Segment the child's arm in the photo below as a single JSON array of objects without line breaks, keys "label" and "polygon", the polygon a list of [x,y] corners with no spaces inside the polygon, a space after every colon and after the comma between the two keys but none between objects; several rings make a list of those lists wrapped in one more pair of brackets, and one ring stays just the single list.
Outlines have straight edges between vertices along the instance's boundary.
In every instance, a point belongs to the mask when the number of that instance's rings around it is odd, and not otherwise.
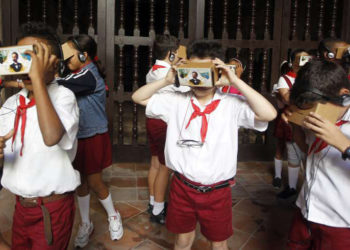
[{"label": "child's arm", "polygon": [[290,90],[286,88],[281,88],[279,89],[278,90],[278,96],[280,97],[279,99],[285,104],[289,105]]},{"label": "child's arm", "polygon": [[154,93],[165,86],[173,84],[175,80],[176,71],[174,68],[170,68],[172,69],[169,69],[168,73],[165,78],[145,85],[135,91],[132,96],[132,100],[136,103],[141,105],[146,106],[149,100]]},{"label": "child's arm", "polygon": [[4,136],[0,136],[0,168],[3,167],[4,154],[3,149],[4,149],[6,145],[6,141],[10,139],[13,135],[14,131],[12,129],[9,133]]},{"label": "child's arm", "polygon": [[78,96],[87,95],[92,93],[96,90],[97,82],[94,76],[90,70],[86,69],[85,69],[80,72],[76,74],[71,74],[64,78],[57,78],[57,80],[58,84],[62,85],[67,88],[71,90],[74,94]]},{"label": "child's arm", "polygon": [[[245,96],[248,103],[251,108],[255,114],[255,119],[259,121],[266,121],[264,122],[270,121],[276,118],[277,112],[271,103],[268,101],[260,94],[236,76],[234,72],[232,72],[220,59],[216,59],[212,62],[217,65],[217,68],[222,69],[226,73],[230,83],[236,88]],[[217,83],[220,84],[220,81]]]},{"label": "child's arm", "polygon": [[55,70],[55,66],[57,62],[57,57],[51,54],[50,55],[50,51],[46,44],[40,43],[35,43],[35,46],[37,46],[37,55],[33,51],[29,51],[25,52],[30,55],[32,59],[32,63],[31,68],[29,73],[29,77],[32,83],[34,96],[36,103],[39,125],[43,138],[44,142],[47,146],[51,146],[55,145],[60,141],[64,134],[65,130],[55,110],[48,94],[47,87],[47,83],[51,82],[54,78]]}]

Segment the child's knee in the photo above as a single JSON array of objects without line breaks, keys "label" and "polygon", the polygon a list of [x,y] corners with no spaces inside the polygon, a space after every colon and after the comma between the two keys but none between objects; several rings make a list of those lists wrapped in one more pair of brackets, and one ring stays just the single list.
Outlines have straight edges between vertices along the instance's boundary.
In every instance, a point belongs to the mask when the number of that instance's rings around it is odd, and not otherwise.
[{"label": "child's knee", "polygon": [[226,241],[215,242],[211,242],[212,244],[212,249],[219,250],[219,249],[221,250],[228,249],[227,245],[227,241],[225,240]]},{"label": "child's knee", "polygon": [[177,235],[175,242],[175,249],[191,249],[192,244],[194,239],[195,233],[195,231],[192,232],[184,234],[181,234]]}]

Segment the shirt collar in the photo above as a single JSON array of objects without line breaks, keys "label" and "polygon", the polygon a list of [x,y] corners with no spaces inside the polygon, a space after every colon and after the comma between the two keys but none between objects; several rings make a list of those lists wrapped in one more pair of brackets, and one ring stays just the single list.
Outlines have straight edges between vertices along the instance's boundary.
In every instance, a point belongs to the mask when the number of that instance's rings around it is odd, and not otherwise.
[{"label": "shirt collar", "polygon": [[204,107],[211,103],[211,102],[216,100],[220,100],[226,97],[227,95],[228,94],[223,94],[218,87],[217,89],[216,87],[216,90],[214,94],[214,97],[206,102],[207,103],[203,106],[199,103],[197,99],[193,94],[192,92],[188,92],[190,93],[190,98],[192,98],[194,102],[194,104],[195,104],[199,107]]},{"label": "shirt collar", "polygon": [[350,108],[348,108],[343,116],[340,120],[349,121],[350,121]]},{"label": "shirt collar", "polygon": [[156,60],[155,63],[155,65],[159,65],[163,66],[167,68],[170,68],[172,66],[170,64],[165,61],[161,60]]}]

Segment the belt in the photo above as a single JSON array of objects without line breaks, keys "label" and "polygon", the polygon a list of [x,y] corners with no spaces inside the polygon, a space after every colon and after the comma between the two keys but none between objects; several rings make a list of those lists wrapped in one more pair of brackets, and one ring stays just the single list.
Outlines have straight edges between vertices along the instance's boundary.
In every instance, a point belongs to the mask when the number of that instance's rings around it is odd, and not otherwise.
[{"label": "belt", "polygon": [[175,171],[175,176],[183,183],[187,186],[196,190],[199,192],[203,193],[207,193],[212,191],[230,186],[233,186],[235,183],[234,177],[231,178],[222,182],[222,183],[216,185],[200,186],[195,185],[184,179],[180,173],[176,172]]},{"label": "belt", "polygon": [[17,195],[17,199],[20,204],[24,207],[29,208],[40,206],[41,210],[42,210],[44,226],[45,237],[48,245],[52,245],[53,238],[52,233],[51,221],[49,212],[45,206],[43,205],[57,200],[58,200],[62,199],[68,196],[71,193],[66,193],[62,194],[53,194],[49,196],[44,197],[26,198]]}]

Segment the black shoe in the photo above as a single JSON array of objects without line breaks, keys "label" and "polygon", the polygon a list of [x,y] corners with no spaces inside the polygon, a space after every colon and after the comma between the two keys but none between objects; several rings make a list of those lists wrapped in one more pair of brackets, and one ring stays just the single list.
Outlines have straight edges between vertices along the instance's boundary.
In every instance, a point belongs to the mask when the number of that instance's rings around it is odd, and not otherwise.
[{"label": "black shoe", "polygon": [[294,188],[290,188],[289,186],[287,187],[281,192],[277,195],[277,198],[281,199],[285,199],[286,200],[292,198],[292,197],[295,198],[297,194],[297,192]]},{"label": "black shoe", "polygon": [[147,212],[148,214],[152,214],[153,207],[154,206],[149,203],[148,205]]},{"label": "black shoe", "polygon": [[163,225],[165,224],[166,216],[167,206],[167,202],[165,202],[164,207],[160,214],[156,215],[155,216],[151,210],[150,222],[151,220],[151,222],[155,222],[159,224]]},{"label": "black shoe", "polygon": [[277,177],[276,176],[273,180],[273,184],[272,182],[273,187],[277,188],[281,188],[282,184],[282,182],[281,178]]}]

